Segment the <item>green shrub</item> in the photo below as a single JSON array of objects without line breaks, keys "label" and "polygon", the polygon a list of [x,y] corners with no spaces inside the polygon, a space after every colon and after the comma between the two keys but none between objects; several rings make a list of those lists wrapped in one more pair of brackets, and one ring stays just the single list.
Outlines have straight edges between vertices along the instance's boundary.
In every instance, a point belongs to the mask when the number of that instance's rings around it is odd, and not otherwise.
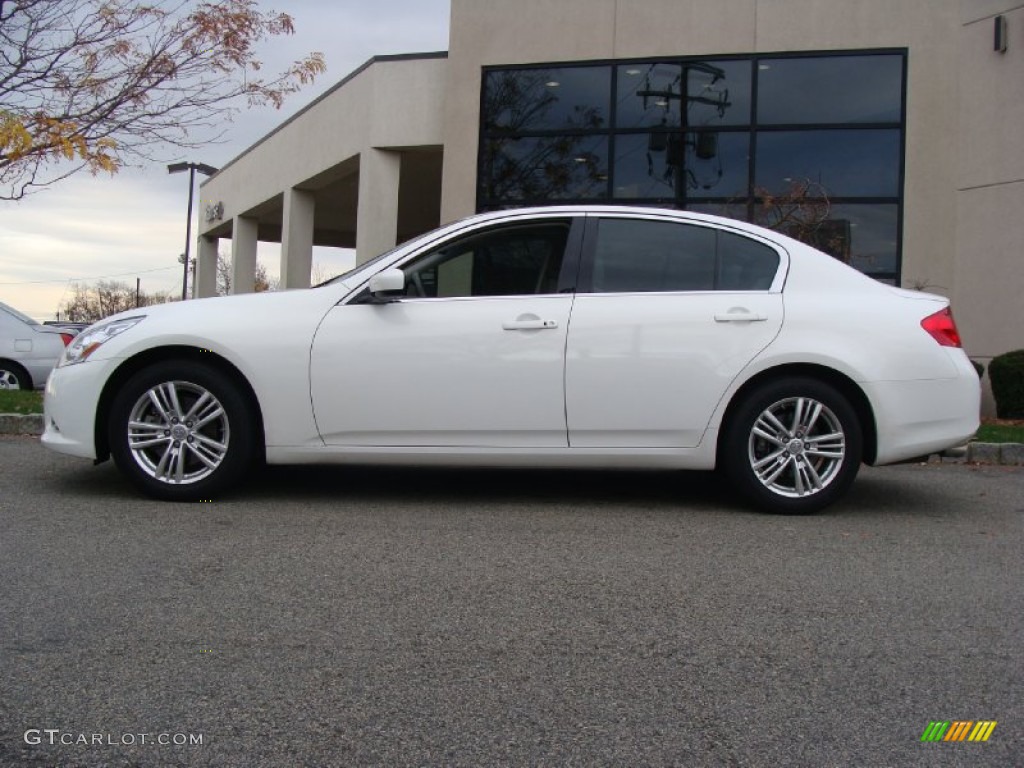
[{"label": "green shrub", "polygon": [[1024,349],[1006,353],[993,358],[989,365],[988,370],[998,417],[1004,419],[1015,419],[1024,418]]},{"label": "green shrub", "polygon": [[985,367],[983,364],[973,360],[970,361],[976,371],[980,380],[984,376]]}]

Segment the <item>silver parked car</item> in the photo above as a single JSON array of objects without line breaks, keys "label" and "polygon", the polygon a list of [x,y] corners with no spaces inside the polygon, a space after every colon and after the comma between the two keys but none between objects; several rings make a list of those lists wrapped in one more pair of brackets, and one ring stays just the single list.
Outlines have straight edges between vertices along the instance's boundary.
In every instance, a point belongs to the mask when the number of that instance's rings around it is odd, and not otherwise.
[{"label": "silver parked car", "polygon": [[0,389],[42,389],[50,372],[75,334],[64,329],[45,326],[0,301]]}]

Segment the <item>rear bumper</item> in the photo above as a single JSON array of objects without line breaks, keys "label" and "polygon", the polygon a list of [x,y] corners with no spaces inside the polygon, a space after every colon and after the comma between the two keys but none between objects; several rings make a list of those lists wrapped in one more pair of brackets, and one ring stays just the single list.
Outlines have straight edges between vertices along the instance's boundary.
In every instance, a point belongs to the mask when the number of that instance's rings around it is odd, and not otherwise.
[{"label": "rear bumper", "polygon": [[888,464],[943,451],[967,441],[976,433],[980,422],[980,381],[964,354],[957,359],[958,377],[949,379],[867,383],[862,385],[874,408],[878,433],[876,465]]}]

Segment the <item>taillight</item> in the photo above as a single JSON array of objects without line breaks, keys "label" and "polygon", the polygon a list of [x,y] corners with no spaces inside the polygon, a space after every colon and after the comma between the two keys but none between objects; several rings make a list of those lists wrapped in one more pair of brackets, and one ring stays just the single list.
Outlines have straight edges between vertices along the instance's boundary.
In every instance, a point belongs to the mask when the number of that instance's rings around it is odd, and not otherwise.
[{"label": "taillight", "polygon": [[922,328],[930,334],[940,345],[958,348],[962,346],[960,336],[950,308],[946,308],[926,317],[921,322]]},{"label": "taillight", "polygon": [[70,344],[74,337],[74,335],[69,333],[60,333],[60,337],[61,337],[65,347],[66,347]]}]

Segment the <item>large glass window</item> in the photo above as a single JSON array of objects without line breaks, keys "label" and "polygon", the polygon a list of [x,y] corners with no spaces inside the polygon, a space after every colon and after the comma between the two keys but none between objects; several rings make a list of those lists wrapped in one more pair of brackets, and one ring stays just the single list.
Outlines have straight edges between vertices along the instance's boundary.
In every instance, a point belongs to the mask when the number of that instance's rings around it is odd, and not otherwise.
[{"label": "large glass window", "polygon": [[690,132],[627,134],[616,137],[614,165],[615,181],[613,193],[616,198],[651,199],[675,198],[677,191],[708,197],[744,200],[748,194],[749,132],[733,132],[702,131]]},{"label": "large glass window", "polygon": [[478,209],[487,210],[520,205],[604,200],[718,213],[776,228],[824,250],[881,280],[899,280],[904,140],[904,89],[905,51],[856,52],[704,58],[679,57],[599,63],[493,68],[485,69],[481,121]]},{"label": "large glass window", "polygon": [[483,152],[482,182],[487,199],[506,202],[517,201],[592,200],[607,196],[608,162],[607,137],[584,134],[569,135],[529,137],[498,137],[487,139]]},{"label": "large glass window", "polygon": [[711,62],[691,61],[619,65],[617,71],[616,128],[623,128],[734,125],[750,124],[751,92],[751,62],[747,60]]},{"label": "large glass window", "polygon": [[901,138],[899,130],[828,130],[759,132],[757,136],[757,161],[755,171],[755,187],[773,195],[785,194],[795,179],[807,179],[819,187],[820,193],[830,198],[849,197],[896,197],[899,193]]},{"label": "large glass window", "polygon": [[607,126],[609,121],[611,90],[611,72],[608,66],[578,66],[503,70],[489,71],[485,77],[483,116],[485,129],[489,131],[516,134],[526,131],[548,131],[591,130]]},{"label": "large glass window", "polygon": [[757,120],[759,124],[886,123],[899,123],[902,118],[902,55],[873,55],[869,56],[824,56],[793,58],[762,58],[758,60],[758,97]]}]

